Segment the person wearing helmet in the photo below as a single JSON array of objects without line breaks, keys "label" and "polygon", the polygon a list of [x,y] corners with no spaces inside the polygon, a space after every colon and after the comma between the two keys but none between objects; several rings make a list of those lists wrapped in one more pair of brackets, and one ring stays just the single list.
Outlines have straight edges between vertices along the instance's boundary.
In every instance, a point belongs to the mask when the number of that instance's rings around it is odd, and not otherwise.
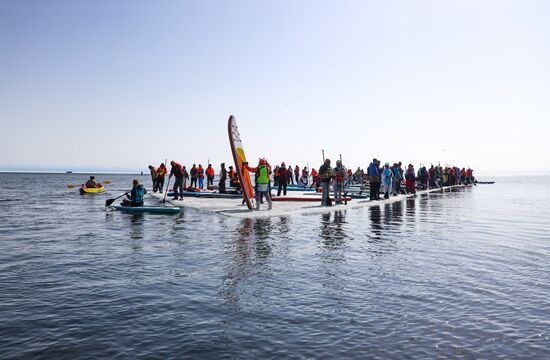
[{"label": "person wearing helmet", "polygon": [[270,180],[269,175],[271,171],[271,167],[264,158],[260,159],[257,167],[253,168],[248,166],[248,162],[244,162],[243,165],[247,170],[255,174],[255,193],[256,211],[260,210],[260,205],[262,197],[264,195],[268,203],[268,210],[272,210],[272,204],[270,192]]}]

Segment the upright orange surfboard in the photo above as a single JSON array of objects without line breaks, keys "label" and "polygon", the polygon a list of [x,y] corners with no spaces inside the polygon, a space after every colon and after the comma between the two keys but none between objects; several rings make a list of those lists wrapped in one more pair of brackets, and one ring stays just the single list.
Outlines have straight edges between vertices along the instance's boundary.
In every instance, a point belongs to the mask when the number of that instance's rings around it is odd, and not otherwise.
[{"label": "upright orange surfboard", "polygon": [[228,132],[231,150],[235,164],[237,174],[240,184],[242,190],[243,196],[248,208],[252,210],[253,206],[254,192],[249,172],[247,169],[243,168],[243,163],[247,161],[235,118],[232,114],[228,121]]}]

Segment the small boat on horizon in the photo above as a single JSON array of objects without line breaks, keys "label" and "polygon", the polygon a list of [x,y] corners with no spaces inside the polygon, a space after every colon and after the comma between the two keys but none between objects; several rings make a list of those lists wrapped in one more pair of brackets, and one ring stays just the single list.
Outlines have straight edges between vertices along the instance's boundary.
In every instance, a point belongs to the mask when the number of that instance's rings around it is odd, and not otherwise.
[{"label": "small boat on horizon", "polygon": [[66,171],[67,174],[72,174],[72,171]]}]

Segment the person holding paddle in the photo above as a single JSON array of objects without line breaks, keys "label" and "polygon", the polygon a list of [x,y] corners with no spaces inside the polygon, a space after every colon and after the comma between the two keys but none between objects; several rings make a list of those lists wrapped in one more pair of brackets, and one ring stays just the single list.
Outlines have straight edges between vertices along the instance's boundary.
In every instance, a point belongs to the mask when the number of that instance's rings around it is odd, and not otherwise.
[{"label": "person holding paddle", "polygon": [[144,202],[144,195],[147,193],[145,188],[141,185],[137,179],[133,179],[133,187],[130,194],[126,193],[127,199],[124,199],[121,204],[123,206],[138,207],[143,206]]},{"label": "person holding paddle", "polygon": [[[173,191],[174,195],[173,200],[178,200],[179,197],[182,201],[183,199],[183,177],[184,175],[182,166],[174,161],[171,161],[171,169],[169,177],[169,182],[172,176],[176,177],[175,178],[174,186],[173,187]],[[180,195],[178,198],[178,194]]]}]

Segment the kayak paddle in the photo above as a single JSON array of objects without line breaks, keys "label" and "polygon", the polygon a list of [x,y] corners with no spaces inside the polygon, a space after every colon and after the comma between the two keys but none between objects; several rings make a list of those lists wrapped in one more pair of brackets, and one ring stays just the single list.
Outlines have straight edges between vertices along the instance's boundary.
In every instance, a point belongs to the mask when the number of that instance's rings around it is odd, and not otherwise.
[{"label": "kayak paddle", "polygon": [[111,205],[115,200],[119,199],[119,198],[128,194],[128,192],[125,192],[125,193],[113,199],[110,199],[106,200],[105,206],[107,207]]}]

